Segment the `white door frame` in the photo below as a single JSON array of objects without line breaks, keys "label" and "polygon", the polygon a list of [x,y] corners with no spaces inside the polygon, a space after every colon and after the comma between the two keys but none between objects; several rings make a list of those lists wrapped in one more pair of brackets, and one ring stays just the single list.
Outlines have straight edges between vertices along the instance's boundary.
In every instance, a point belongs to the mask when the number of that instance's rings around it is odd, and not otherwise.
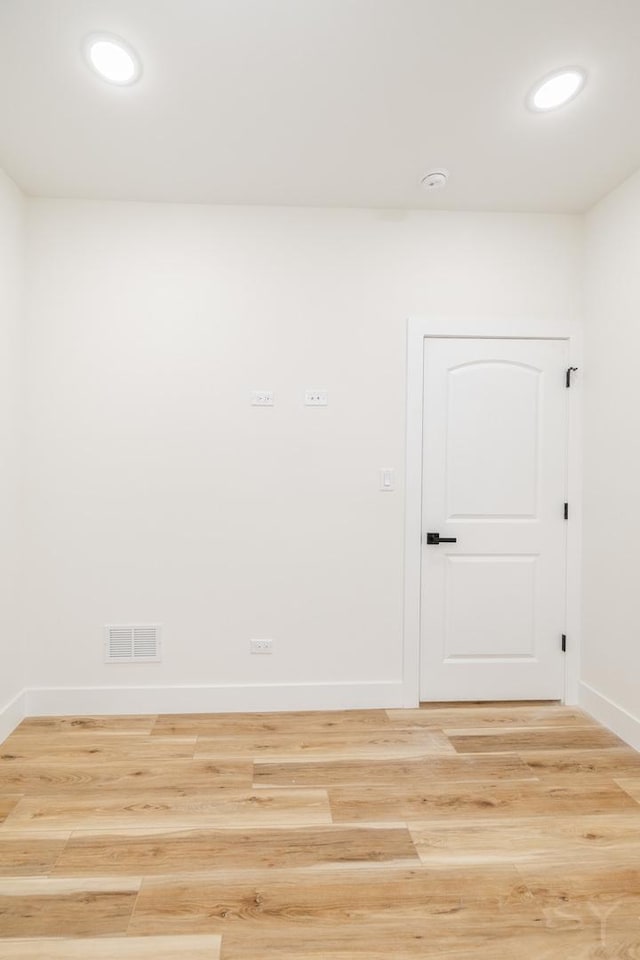
[{"label": "white door frame", "polygon": [[582,353],[581,332],[576,321],[553,318],[479,318],[409,317],[407,324],[407,409],[406,432],[403,663],[403,703],[407,708],[419,704],[419,679],[421,620],[422,531],[422,477],[424,342],[425,338],[545,339],[568,340],[570,364],[578,369],[568,393],[568,493],[570,508],[567,535],[567,643],[564,702],[575,705],[578,701],[580,650],[581,551],[582,533],[582,483],[581,470],[582,454],[581,393]]}]

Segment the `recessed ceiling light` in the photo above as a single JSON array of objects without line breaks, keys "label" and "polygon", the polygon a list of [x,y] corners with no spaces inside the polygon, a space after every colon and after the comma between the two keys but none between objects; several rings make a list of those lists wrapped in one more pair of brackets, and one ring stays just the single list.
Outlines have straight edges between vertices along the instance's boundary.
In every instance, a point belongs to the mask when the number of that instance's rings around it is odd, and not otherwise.
[{"label": "recessed ceiling light", "polygon": [[431,171],[422,178],[421,183],[424,188],[429,191],[441,189],[446,185],[449,177],[448,171],[443,168]]},{"label": "recessed ceiling light", "polygon": [[586,82],[586,71],[579,67],[570,67],[556,71],[544,77],[534,85],[527,98],[527,104],[530,109],[537,112],[552,110],[561,107],[577,96],[583,88]]},{"label": "recessed ceiling light", "polygon": [[93,70],[103,79],[113,84],[120,85],[130,85],[138,80],[142,71],[141,61],[134,49],[125,41],[116,36],[108,34],[92,34],[86,38],[84,45],[85,54],[87,61]]}]

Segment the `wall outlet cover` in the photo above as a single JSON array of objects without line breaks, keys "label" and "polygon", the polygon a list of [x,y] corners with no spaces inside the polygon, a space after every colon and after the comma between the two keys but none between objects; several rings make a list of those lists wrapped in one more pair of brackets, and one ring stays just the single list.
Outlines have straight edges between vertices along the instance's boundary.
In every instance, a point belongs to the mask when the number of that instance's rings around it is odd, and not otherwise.
[{"label": "wall outlet cover", "polygon": [[272,639],[250,639],[250,653],[255,654],[272,654]]},{"label": "wall outlet cover", "polygon": [[251,396],[251,404],[254,406],[274,406],[274,394],[272,390],[253,390]]},{"label": "wall outlet cover", "polygon": [[305,406],[324,406],[328,405],[328,390],[307,390],[305,393]]}]

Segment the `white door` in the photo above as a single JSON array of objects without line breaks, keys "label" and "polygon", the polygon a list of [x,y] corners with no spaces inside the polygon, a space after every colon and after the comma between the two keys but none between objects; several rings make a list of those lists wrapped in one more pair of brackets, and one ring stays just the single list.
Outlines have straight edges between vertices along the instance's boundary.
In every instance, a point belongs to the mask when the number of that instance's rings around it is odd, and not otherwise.
[{"label": "white door", "polygon": [[[562,699],[564,676],[562,641],[565,619],[566,567],[567,409],[566,371],[568,363],[568,341],[487,339],[425,339],[424,393],[422,594],[421,613],[421,700]],[[426,543],[428,532],[456,542]]]}]

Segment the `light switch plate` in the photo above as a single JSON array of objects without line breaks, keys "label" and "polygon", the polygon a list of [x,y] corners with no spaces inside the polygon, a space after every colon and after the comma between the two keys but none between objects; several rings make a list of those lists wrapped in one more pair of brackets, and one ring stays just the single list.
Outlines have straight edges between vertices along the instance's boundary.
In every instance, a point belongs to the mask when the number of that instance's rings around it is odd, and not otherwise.
[{"label": "light switch plate", "polygon": [[380,490],[383,492],[391,492],[395,490],[395,470],[392,468],[380,468]]}]

